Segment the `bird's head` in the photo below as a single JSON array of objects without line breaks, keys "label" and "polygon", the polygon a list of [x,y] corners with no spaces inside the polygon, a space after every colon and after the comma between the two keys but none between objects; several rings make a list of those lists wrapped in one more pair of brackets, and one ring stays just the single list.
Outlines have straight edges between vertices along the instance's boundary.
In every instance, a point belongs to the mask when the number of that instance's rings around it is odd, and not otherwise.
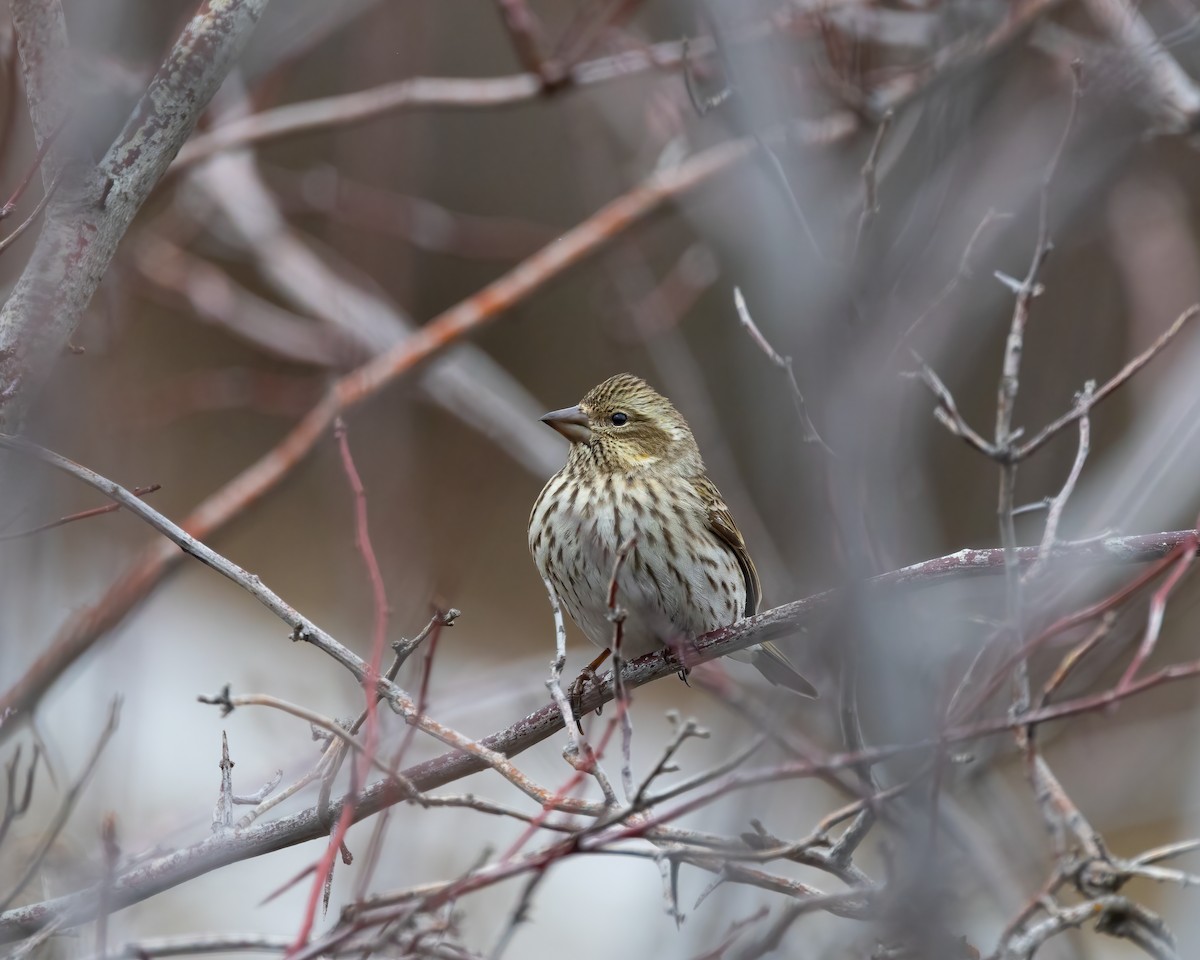
[{"label": "bird's head", "polygon": [[638,377],[625,373],[611,377],[590,390],[576,406],[548,413],[540,419],[571,441],[570,462],[582,465],[589,463],[605,471],[622,472],[651,467],[657,471],[678,472],[689,477],[703,472],[703,462],[688,424],[669,401]]}]

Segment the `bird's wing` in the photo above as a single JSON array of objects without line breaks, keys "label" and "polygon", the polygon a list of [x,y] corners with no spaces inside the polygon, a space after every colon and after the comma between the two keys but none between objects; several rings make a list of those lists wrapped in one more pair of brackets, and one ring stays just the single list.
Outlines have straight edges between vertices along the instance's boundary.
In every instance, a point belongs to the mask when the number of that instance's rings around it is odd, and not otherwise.
[{"label": "bird's wing", "polygon": [[761,596],[761,586],[758,574],[749,555],[743,538],[717,488],[705,475],[694,479],[695,488],[705,506],[709,529],[732,550],[744,577],[746,588],[746,607],[742,615],[749,616],[756,614]]},{"label": "bird's wing", "polygon": [[[744,617],[756,614],[761,595],[761,587],[759,577],[746,548],[744,540],[715,485],[705,475],[694,479],[695,487],[705,506],[708,524],[711,531],[733,551],[745,579],[747,600]],[[773,643],[765,641],[751,648],[752,661],[756,668],[773,683],[784,686],[806,697],[817,698],[818,692],[797,670]]]}]

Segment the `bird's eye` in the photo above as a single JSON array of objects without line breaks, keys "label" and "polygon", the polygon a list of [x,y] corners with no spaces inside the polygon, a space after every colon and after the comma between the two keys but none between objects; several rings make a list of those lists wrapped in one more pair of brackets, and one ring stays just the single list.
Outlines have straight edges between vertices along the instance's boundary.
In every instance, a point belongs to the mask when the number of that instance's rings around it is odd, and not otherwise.
[{"label": "bird's eye", "polygon": [[628,419],[627,415],[623,412],[616,412],[611,415],[611,423],[615,426],[621,426],[627,423]]}]

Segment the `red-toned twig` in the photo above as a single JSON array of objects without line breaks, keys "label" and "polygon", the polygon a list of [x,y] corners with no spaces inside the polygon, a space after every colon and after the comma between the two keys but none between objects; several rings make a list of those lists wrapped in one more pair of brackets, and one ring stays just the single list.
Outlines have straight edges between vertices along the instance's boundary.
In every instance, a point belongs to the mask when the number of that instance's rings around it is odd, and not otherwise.
[{"label": "red-toned twig", "polygon": [[[1171,550],[1155,558],[1151,566],[1100,600],[1081,609],[1061,617],[1042,630],[1019,650],[1012,652],[993,673],[991,679],[967,706],[955,709],[955,716],[961,719],[970,716],[994,695],[1020,659],[1028,660],[1032,655],[1054,637],[1099,617],[1108,615],[1177,562],[1176,550],[1180,544],[1185,543],[1192,531],[1180,531],[1180,541],[1172,546]],[[1041,563],[1040,547],[1038,557],[1027,569]],[[963,691],[961,685],[956,697]]]},{"label": "red-toned twig", "polygon": [[285,956],[293,957],[307,944],[315,920],[317,907],[322,890],[326,888],[327,878],[331,879],[336,856],[341,848],[346,832],[354,820],[354,808],[353,797],[349,796],[344,806],[336,826],[332,832],[325,850],[319,862],[312,871],[315,875],[313,888],[306,904],[300,927],[292,945]]},{"label": "red-toned twig", "polygon": [[354,498],[355,518],[355,541],[363,561],[370,585],[373,602],[373,618],[371,656],[368,672],[364,680],[364,693],[366,700],[366,752],[373,753],[378,731],[376,708],[375,682],[379,677],[390,611],[386,590],[376,554],[370,537],[365,489],[350,450],[344,421],[340,417],[335,420],[334,433],[344,469]]},{"label": "red-toned twig", "polygon": [[[61,517],[56,520],[22,531],[0,535],[0,542],[24,538],[80,520],[118,511],[122,506],[115,502],[106,505],[82,511]],[[144,497],[161,489],[161,484],[157,484],[135,487],[130,491],[134,497]]]},{"label": "red-toned twig", "polygon": [[115,877],[120,856],[120,848],[117,841],[116,824],[116,815],[110,811],[104,816],[101,826],[101,847],[103,854],[103,873],[97,913],[95,936],[96,952],[99,960],[106,960],[108,953],[108,920],[111,912],[108,901],[108,895]]},{"label": "red-toned twig", "polygon": [[591,14],[586,4],[565,30],[557,45],[552,59],[561,72],[565,72],[569,67],[588,54],[597,40],[604,32],[629,19],[645,0],[601,0],[597,5],[601,8],[598,14]]},{"label": "red-toned twig", "polygon": [[63,175],[61,170],[49,183],[46,187],[43,195],[25,220],[20,223],[9,235],[0,240],[0,254],[2,254],[14,244],[28,229],[37,219],[55,195]]},{"label": "red-toned twig", "polygon": [[[365,489],[350,449],[344,421],[339,417],[334,422],[334,434],[342,463],[354,500],[356,546],[362,557],[371,588],[373,603],[373,620],[371,656],[362,680],[366,702],[364,743],[339,822],[332,833],[325,853],[317,867],[302,922],[289,956],[294,954],[308,943],[315,917],[317,904],[323,890],[327,906],[336,853],[343,847],[345,835],[354,818],[355,795],[366,774],[369,765],[374,763],[379,737],[377,689],[389,615],[389,607],[381,570],[370,537]],[[332,773],[325,782],[332,783]]]},{"label": "red-toned twig", "polygon": [[[442,627],[451,626],[460,614],[458,610],[451,608],[444,613],[437,611],[424,631],[412,641],[405,641],[406,647],[392,645],[398,653],[393,669],[388,672],[388,679],[394,680],[399,668],[426,637],[421,679],[416,705],[418,713],[423,714],[428,711],[430,678]],[[376,823],[366,847],[365,862],[359,867],[355,900],[360,900],[366,895],[380,856],[392,809],[389,807],[383,811]],[[409,725],[401,742],[388,763],[388,768],[392,775],[399,776],[398,772],[416,735],[417,726]],[[429,798],[423,797],[418,801],[427,805],[431,802]],[[359,719],[361,723],[365,718],[365,713]]]},{"label": "red-toned twig", "polygon": [[1171,571],[1160,587],[1153,594],[1150,605],[1146,630],[1136,653],[1123,674],[1117,688],[1124,691],[1129,688],[1147,659],[1153,652],[1160,634],[1168,599],[1171,593],[1191,567],[1196,557],[1197,547],[1197,540],[1194,536],[1190,541],[1182,542],[1175,552],[1176,558],[1173,563]]},{"label": "red-toned twig", "polygon": [[542,27],[524,0],[495,0],[518,60],[526,70],[540,77],[545,88],[550,89],[564,81],[563,71],[554,63],[546,60],[541,52],[542,38]]},{"label": "red-toned twig", "polygon": [[[62,131],[65,120],[64,116],[40,145],[33,161],[16,188],[0,209],[0,221],[11,216],[37,173],[41,168],[46,155]],[[62,171],[57,171],[46,180],[42,199],[26,224],[32,220],[54,193],[54,188],[61,179]],[[23,224],[13,236],[19,235],[25,224]],[[10,242],[11,237],[5,240],[6,245]]]}]

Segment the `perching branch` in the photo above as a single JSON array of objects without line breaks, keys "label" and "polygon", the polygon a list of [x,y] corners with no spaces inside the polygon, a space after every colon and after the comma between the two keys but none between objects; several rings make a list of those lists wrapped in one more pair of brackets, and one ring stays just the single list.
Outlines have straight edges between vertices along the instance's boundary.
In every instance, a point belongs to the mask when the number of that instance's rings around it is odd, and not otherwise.
[{"label": "perching branch", "polygon": [[[113,910],[137,902],[219,867],[327,835],[328,828],[316,806],[291,816],[247,828],[235,834],[214,835],[185,849],[142,861],[115,877],[107,893]],[[427,791],[492,766],[525,791],[531,787],[507,760],[565,728],[559,705],[550,703],[501,731],[405,770],[396,779],[385,778],[367,786],[355,804],[355,819],[365,818],[390,805],[412,798],[411,790]],[[947,730],[940,741],[896,747],[879,747],[829,758],[826,762],[798,761],[788,768],[792,775],[818,775],[822,769],[840,769],[918,749],[932,749],[953,742],[1095,710],[1164,683],[1200,675],[1200,664],[1186,664],[1153,673],[1120,692],[1114,690],[1037,708],[1024,715],[980,721]],[[828,591],[779,607],[699,638],[690,654],[696,664],[758,643],[791,634],[836,603],[840,593]],[[1004,549],[963,550],[870,579],[858,589],[868,592],[912,589],[963,576],[1004,572]],[[1194,543],[1195,530],[1059,544],[1054,557],[1082,565],[1145,562],[1166,557],[1182,543]],[[0,915],[0,943],[33,934],[50,922],[69,926],[94,918],[96,890],[86,890],[57,899],[12,910]],[[628,663],[622,682],[630,689],[674,674],[679,666],[669,654],[654,653]],[[611,672],[583,691],[581,710],[589,713],[616,697]],[[1019,547],[1016,558],[1021,566],[1033,565],[1039,557],[1039,547]],[[434,724],[430,718],[409,716],[407,721]],[[332,816],[340,816],[341,804],[333,805]],[[749,782],[743,777],[724,789]]]}]

